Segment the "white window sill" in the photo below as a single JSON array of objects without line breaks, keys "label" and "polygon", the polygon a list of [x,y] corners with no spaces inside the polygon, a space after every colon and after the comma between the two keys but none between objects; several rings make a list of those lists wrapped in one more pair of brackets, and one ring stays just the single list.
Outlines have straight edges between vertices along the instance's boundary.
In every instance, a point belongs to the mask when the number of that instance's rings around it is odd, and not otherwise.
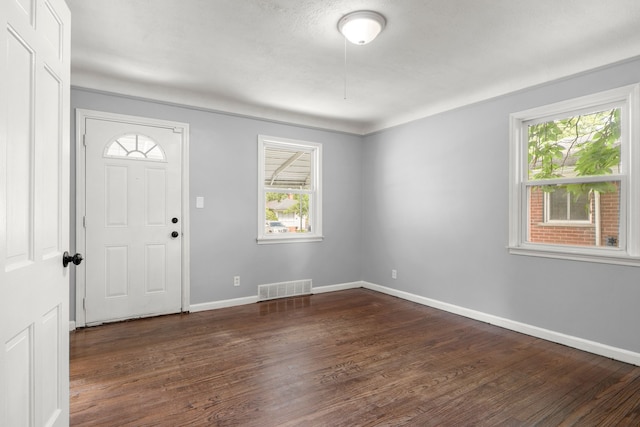
[{"label": "white window sill", "polygon": [[600,249],[590,249],[586,250],[581,248],[557,247],[549,246],[533,247],[528,245],[520,247],[508,247],[509,253],[515,255],[520,255],[540,257],[560,259],[577,261],[632,266],[636,266],[640,267],[640,257],[634,257],[621,250],[613,248],[609,249],[604,248]]},{"label": "white window sill", "polygon": [[[262,236],[257,238],[256,240],[258,244],[271,244],[294,243],[302,243],[319,242],[323,240],[325,236],[317,235],[295,235],[295,232],[290,234],[294,234],[294,236]],[[288,234],[287,232],[282,234]]]}]

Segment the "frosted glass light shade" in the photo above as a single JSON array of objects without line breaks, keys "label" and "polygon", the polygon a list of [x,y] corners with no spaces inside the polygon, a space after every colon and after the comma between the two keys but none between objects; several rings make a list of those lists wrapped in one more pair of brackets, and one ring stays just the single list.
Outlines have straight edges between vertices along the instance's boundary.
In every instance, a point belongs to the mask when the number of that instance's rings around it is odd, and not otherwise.
[{"label": "frosted glass light shade", "polygon": [[375,12],[369,11],[357,11],[346,15],[341,18],[338,23],[338,29],[352,44],[363,45],[368,43],[375,39],[385,26],[386,22],[385,18],[381,15]]}]

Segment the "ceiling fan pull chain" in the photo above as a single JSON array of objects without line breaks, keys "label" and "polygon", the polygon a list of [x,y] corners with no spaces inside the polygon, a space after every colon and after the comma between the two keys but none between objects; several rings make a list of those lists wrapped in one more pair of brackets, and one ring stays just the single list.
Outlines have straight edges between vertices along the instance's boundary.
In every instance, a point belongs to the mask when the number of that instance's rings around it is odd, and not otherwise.
[{"label": "ceiling fan pull chain", "polygon": [[347,98],[347,39],[348,38],[344,37],[344,100],[348,99]]}]

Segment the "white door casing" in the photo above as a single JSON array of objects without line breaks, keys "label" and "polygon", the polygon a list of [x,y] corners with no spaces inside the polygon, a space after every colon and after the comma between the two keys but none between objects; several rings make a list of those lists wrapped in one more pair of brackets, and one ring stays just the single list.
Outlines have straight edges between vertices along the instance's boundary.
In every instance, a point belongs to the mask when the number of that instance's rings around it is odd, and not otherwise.
[{"label": "white door casing", "polygon": [[64,0],[3,0],[0,4],[0,45],[2,49],[0,56],[0,241],[0,426],[66,426],[69,422],[69,322],[69,269],[62,266],[62,257],[69,244],[69,140],[70,12]]},{"label": "white door casing", "polygon": [[[77,172],[77,247],[85,256],[85,261],[79,270],[76,285],[76,326],[93,325],[117,320],[188,311],[188,190],[186,181],[188,152],[188,124],[172,122],[84,110],[78,110],[76,114],[79,140]],[[145,155],[151,147],[156,147]]]}]

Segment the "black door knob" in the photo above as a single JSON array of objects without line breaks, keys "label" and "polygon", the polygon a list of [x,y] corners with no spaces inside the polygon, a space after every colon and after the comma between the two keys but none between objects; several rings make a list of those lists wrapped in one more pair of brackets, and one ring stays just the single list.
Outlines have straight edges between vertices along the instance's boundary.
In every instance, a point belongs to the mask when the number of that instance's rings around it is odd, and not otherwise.
[{"label": "black door knob", "polygon": [[74,254],[76,255],[70,255],[69,252],[65,251],[63,255],[63,267],[67,267],[69,263],[73,263],[74,265],[78,265],[82,262],[83,258],[83,256],[79,253]]},{"label": "black door knob", "polygon": [[176,223],[178,223],[178,219],[179,218],[176,217],[172,218],[171,222],[175,224]]},{"label": "black door knob", "polygon": [[175,231],[174,230],[171,234],[172,239],[173,238],[177,238],[179,236],[179,232]]}]

